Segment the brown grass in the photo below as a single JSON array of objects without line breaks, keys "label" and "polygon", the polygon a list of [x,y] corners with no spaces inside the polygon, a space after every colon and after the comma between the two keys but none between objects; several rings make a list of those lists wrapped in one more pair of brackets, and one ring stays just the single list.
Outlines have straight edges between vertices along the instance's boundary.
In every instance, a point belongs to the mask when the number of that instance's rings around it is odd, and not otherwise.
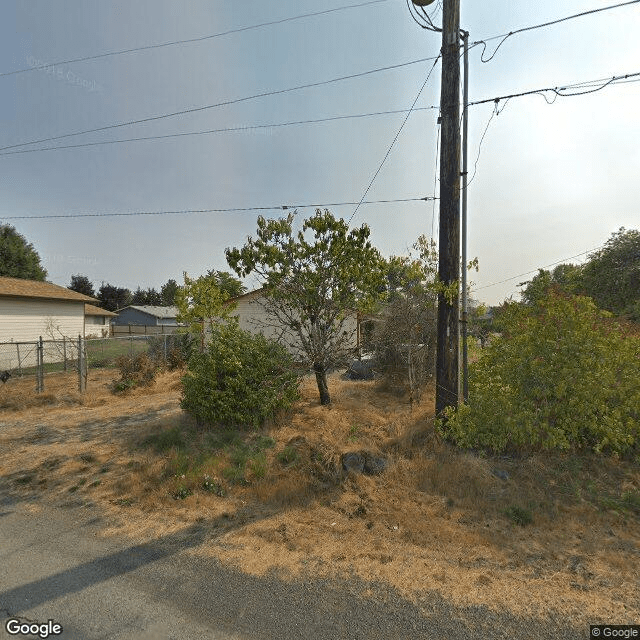
[{"label": "brown grass", "polygon": [[[212,536],[192,553],[213,555],[248,572],[262,573],[275,569],[293,575],[359,576],[389,583],[410,599],[432,589],[459,605],[480,604],[518,614],[560,613],[575,621],[611,620],[634,621],[640,612],[638,596],[640,513],[622,497],[640,492],[639,466],[587,456],[546,455],[520,459],[483,457],[456,451],[440,441],[433,429],[433,395],[427,392],[412,412],[401,398],[378,391],[374,382],[346,382],[334,376],[329,380],[334,402],[330,407],[319,406],[313,380],[304,380],[301,399],[293,415],[281,419],[264,434],[276,443],[263,449],[265,469],[247,463],[246,484],[234,484],[224,475],[236,444],[211,451],[210,434],[197,428],[179,409],[179,372],[160,376],[151,388],[114,396],[107,387],[117,372],[91,372],[89,394],[73,405],[62,385],[57,392],[52,378],[47,388],[53,397],[45,408],[23,397],[23,409],[0,410],[0,474],[26,501],[94,502],[111,516],[106,533],[127,534],[141,541],[173,532],[195,522],[211,527]],[[390,466],[381,476],[342,476],[339,459],[344,452],[364,450],[387,457]],[[150,444],[160,438],[180,436],[186,444],[159,450]],[[225,491],[223,496],[201,488],[205,474]],[[520,527],[509,514],[531,513],[533,524]],[[174,472],[187,456],[192,462],[184,474]],[[193,492],[180,500],[173,496],[182,487]],[[242,434],[243,442],[251,442],[252,434]]]}]

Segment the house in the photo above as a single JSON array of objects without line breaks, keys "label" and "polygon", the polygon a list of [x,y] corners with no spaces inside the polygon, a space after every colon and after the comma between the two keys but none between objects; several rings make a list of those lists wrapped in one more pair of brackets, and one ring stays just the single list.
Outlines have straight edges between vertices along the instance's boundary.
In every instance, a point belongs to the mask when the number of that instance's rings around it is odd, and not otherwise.
[{"label": "house", "polygon": [[177,321],[178,309],[174,306],[130,305],[118,311],[113,323],[114,334],[132,333],[139,334],[146,334],[173,333],[179,325]]},{"label": "house", "polygon": [[[77,339],[78,335],[84,335],[85,319],[85,304],[96,302],[93,298],[52,283],[5,277],[0,277],[0,369],[12,369],[22,366],[32,366],[35,362],[35,348],[33,344],[41,337],[45,340]],[[28,346],[23,343],[33,343]]]},{"label": "house", "polygon": [[[232,314],[238,318],[239,328],[254,333],[260,333],[282,344],[295,354],[300,350],[292,345],[298,344],[298,340],[289,327],[276,321],[269,314],[265,306],[265,297],[262,289],[258,289],[236,297],[228,301],[236,304],[236,308]],[[343,329],[348,335],[345,348],[356,353],[360,345],[360,327],[359,316],[355,313],[345,319]]]},{"label": "house", "polygon": [[97,302],[93,298],[52,283],[5,277],[0,277],[0,343],[9,342],[23,342],[36,341],[41,335],[45,340],[64,336],[73,338],[84,334],[85,312],[85,303]]},{"label": "house", "polygon": [[110,334],[110,326],[112,319],[116,318],[117,314],[85,302],[85,325],[84,333],[85,337],[108,337]]}]

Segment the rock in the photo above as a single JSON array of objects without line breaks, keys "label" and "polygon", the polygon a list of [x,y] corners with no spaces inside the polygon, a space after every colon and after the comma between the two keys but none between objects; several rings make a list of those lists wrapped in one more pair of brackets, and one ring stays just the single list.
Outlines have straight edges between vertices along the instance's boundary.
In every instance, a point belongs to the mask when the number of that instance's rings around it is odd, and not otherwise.
[{"label": "rock", "polygon": [[343,455],[341,460],[343,469],[348,472],[362,473],[364,471],[365,459],[361,454],[354,452],[350,452]]},{"label": "rock", "polygon": [[364,451],[362,452],[353,452],[345,453],[342,457],[342,467],[346,472],[363,473],[369,475],[377,475],[382,473],[386,470],[388,463],[386,459],[375,455],[369,452]]},{"label": "rock", "polygon": [[377,475],[382,473],[386,470],[388,463],[386,459],[381,457],[374,456],[368,453],[365,458],[364,469],[364,473],[370,475]]},{"label": "rock", "polygon": [[505,481],[509,480],[510,476],[509,475],[506,471],[498,469],[495,469],[491,471],[493,475],[502,480]]},{"label": "rock", "polygon": [[351,362],[345,374],[345,377],[352,380],[372,380],[374,377],[373,364],[373,360],[355,360]]}]

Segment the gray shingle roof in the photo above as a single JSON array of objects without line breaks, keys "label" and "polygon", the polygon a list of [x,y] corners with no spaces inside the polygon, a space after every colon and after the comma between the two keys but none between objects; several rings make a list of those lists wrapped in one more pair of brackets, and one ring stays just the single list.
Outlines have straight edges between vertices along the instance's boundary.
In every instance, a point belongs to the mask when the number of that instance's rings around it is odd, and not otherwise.
[{"label": "gray shingle roof", "polygon": [[178,314],[178,308],[174,306],[164,306],[142,305],[131,305],[119,310],[120,311],[129,308],[137,310],[162,319],[171,318],[176,318]]}]

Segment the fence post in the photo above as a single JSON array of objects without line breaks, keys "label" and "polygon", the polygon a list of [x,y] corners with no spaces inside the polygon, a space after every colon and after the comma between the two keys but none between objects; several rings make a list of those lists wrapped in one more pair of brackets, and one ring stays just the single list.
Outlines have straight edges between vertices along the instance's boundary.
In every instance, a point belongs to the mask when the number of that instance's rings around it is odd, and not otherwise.
[{"label": "fence post", "polygon": [[43,339],[40,335],[36,348],[36,393],[40,393],[44,392],[44,354]]},{"label": "fence post", "polygon": [[167,342],[167,335],[163,335],[164,349],[164,364],[166,367],[168,363]]},{"label": "fence post", "polygon": [[66,342],[66,338],[63,334],[63,347],[64,367],[64,371],[67,372],[67,357]]},{"label": "fence post", "polygon": [[17,354],[18,366],[18,373],[21,378],[22,375],[21,360],[20,356],[19,343],[16,343]]},{"label": "fence post", "polygon": [[84,341],[82,335],[78,335],[78,366],[79,384],[78,388],[80,393],[83,393],[86,389],[86,380],[87,376],[86,365],[86,357]]}]

